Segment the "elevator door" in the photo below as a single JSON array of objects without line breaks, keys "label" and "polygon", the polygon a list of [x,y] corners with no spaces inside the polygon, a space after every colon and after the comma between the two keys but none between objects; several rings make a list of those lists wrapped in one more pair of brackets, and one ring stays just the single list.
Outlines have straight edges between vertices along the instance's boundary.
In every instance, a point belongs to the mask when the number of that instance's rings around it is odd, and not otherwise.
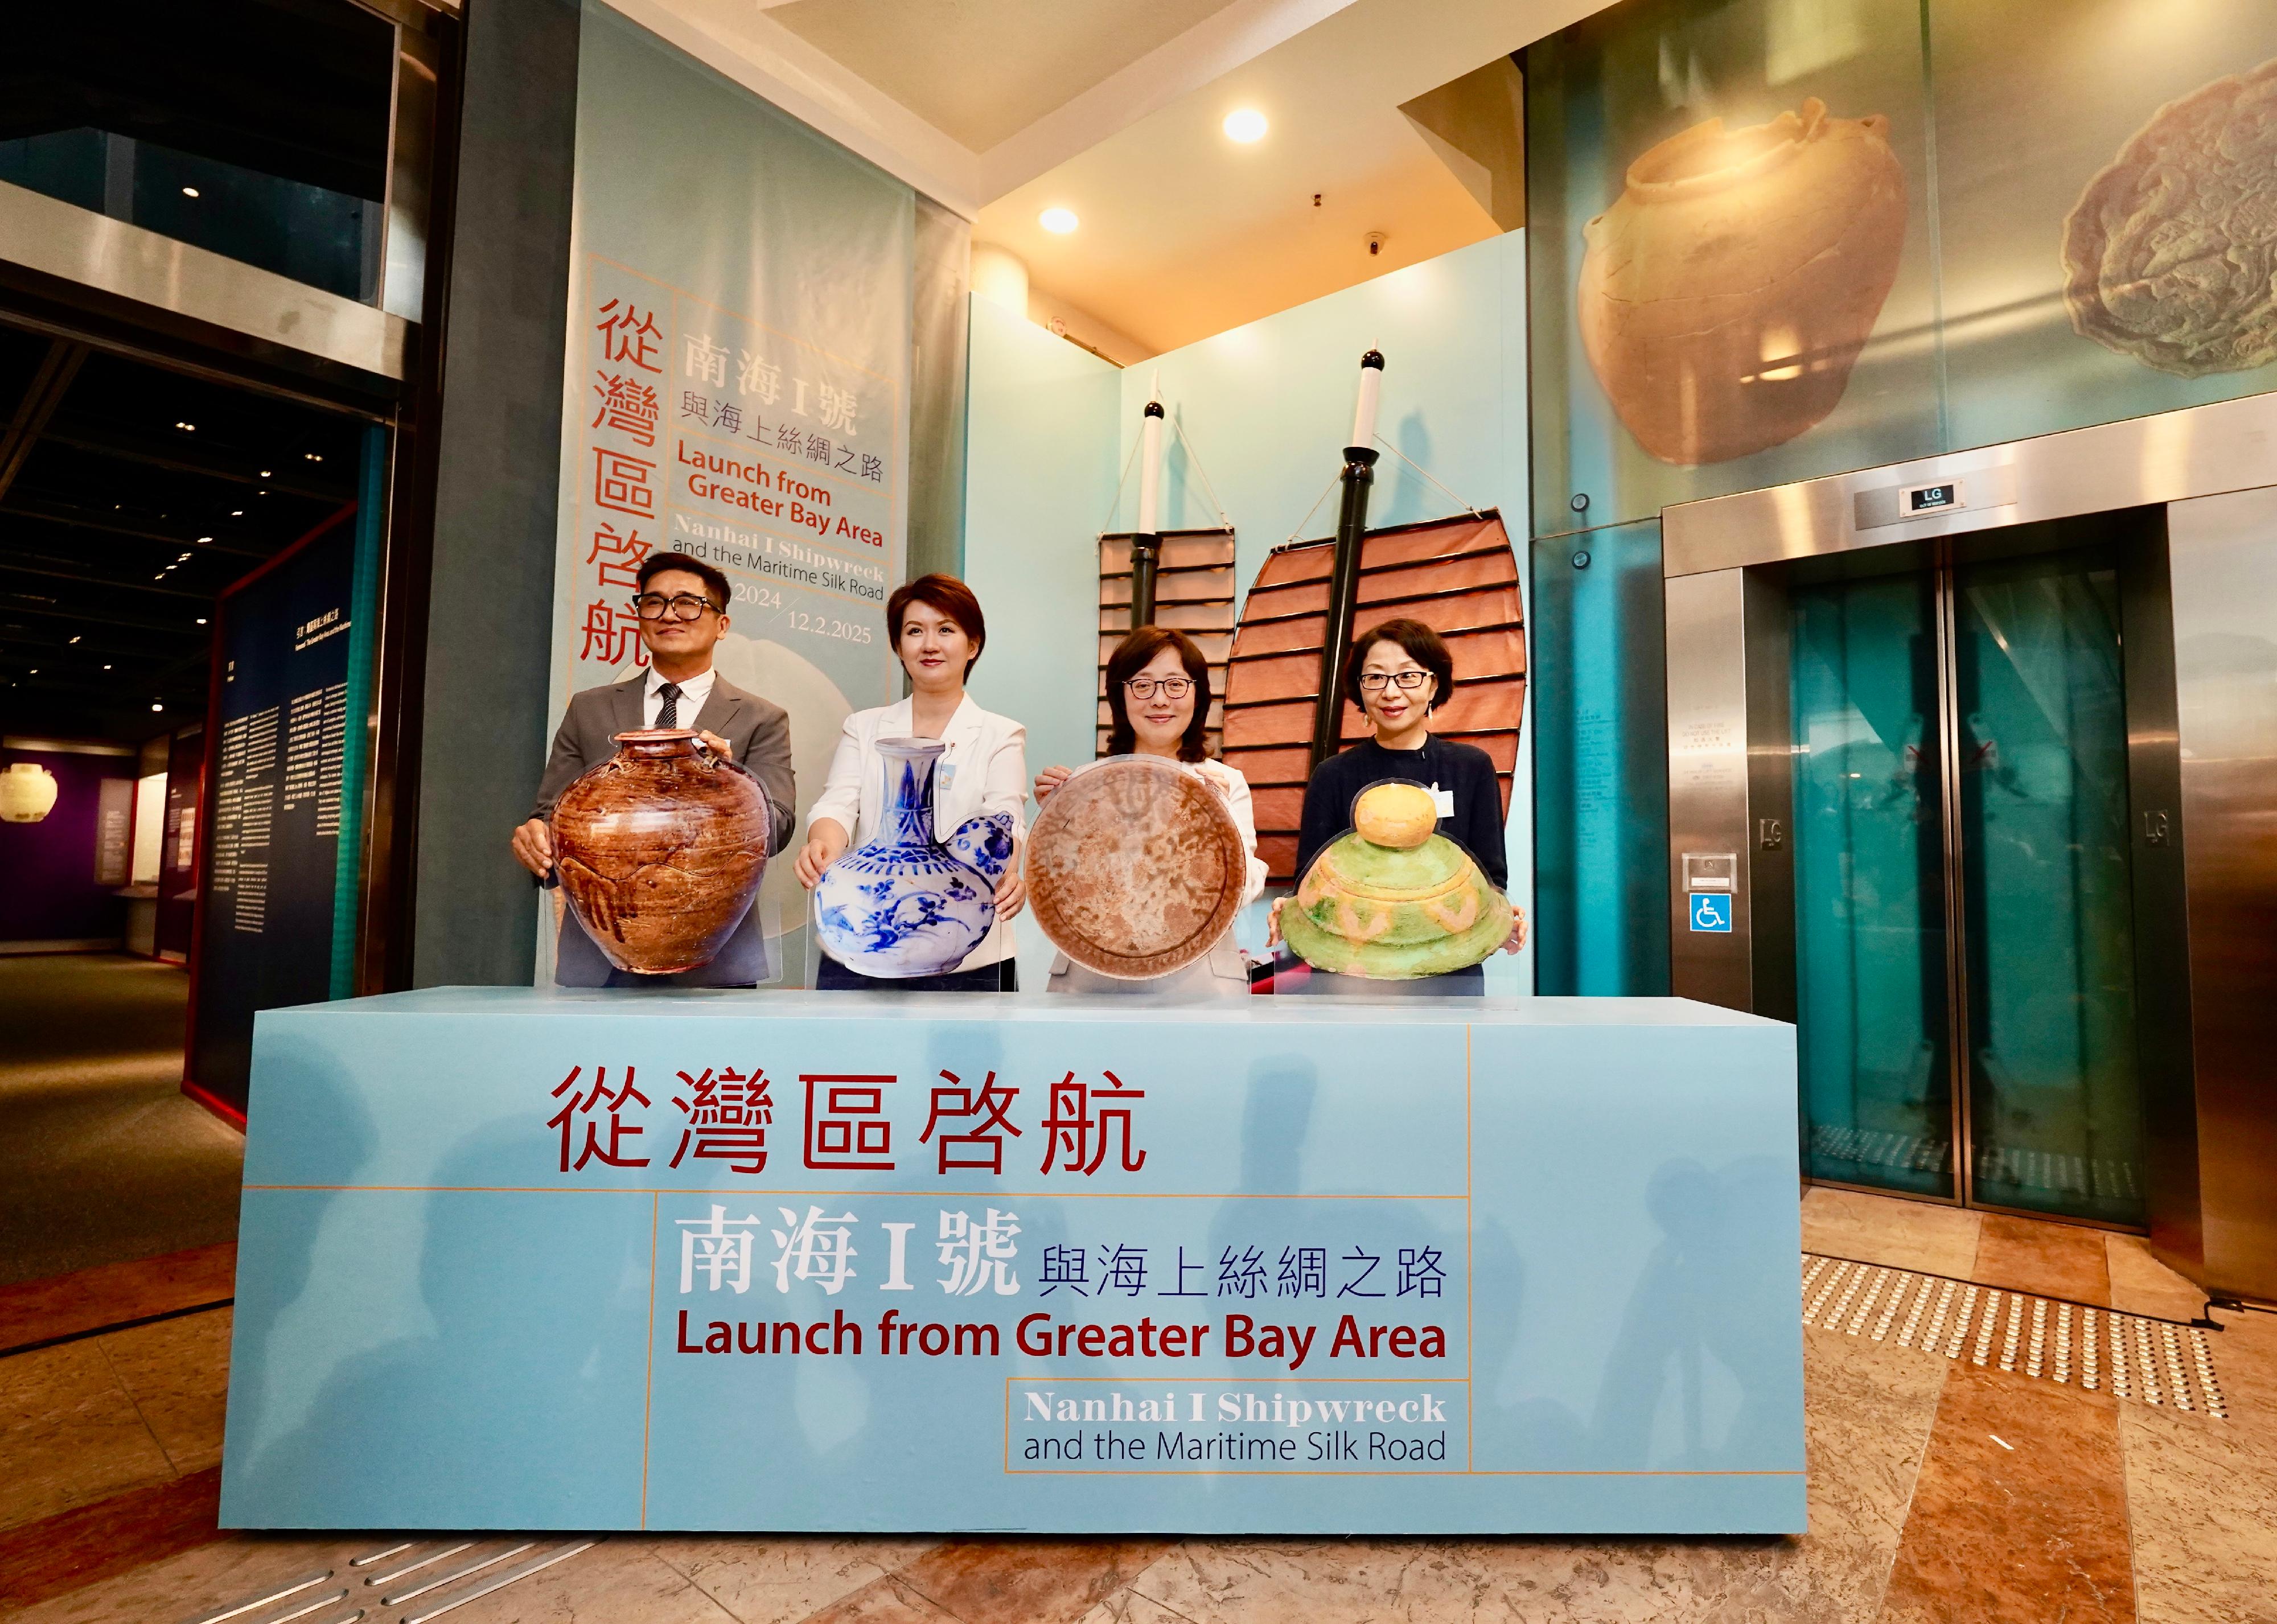
[{"label": "elevator door", "polygon": [[2136,1058],[2124,691],[2116,557],[2098,548],[1794,587],[1790,597],[1798,1023],[1808,1174],[1815,1179],[2122,1225],[2143,1224],[2141,1106]]}]

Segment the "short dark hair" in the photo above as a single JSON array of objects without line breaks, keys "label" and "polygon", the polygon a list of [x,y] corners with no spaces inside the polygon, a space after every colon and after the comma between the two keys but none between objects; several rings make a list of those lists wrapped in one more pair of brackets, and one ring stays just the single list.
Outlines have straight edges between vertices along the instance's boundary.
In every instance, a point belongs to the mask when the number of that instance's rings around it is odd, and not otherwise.
[{"label": "short dark hair", "polygon": [[1180,631],[1150,625],[1134,629],[1116,647],[1106,667],[1105,685],[1111,717],[1108,754],[1126,755],[1135,751],[1135,732],[1128,715],[1124,683],[1146,667],[1165,648],[1175,649],[1194,685],[1194,711],[1179,744],[1178,758],[1191,763],[1207,759],[1207,734],[1212,692],[1207,659],[1192,639]]},{"label": "short dark hair", "polygon": [[889,636],[897,651],[902,627],[902,616],[911,602],[921,600],[958,625],[971,643],[973,652],[964,669],[968,677],[986,643],[986,621],[977,597],[963,581],[947,574],[931,573],[907,582],[892,592],[886,608]]},{"label": "short dark hair", "polygon": [[1344,667],[1344,690],[1352,705],[1365,710],[1359,679],[1363,662],[1371,647],[1381,642],[1394,642],[1436,679],[1431,702],[1443,703],[1455,687],[1451,654],[1438,632],[1418,620],[1402,617],[1386,620],[1357,636],[1351,648]]},{"label": "short dark hair", "polygon": [[729,581],[720,570],[708,563],[680,552],[658,553],[652,553],[642,560],[636,571],[636,591],[644,592],[655,574],[675,570],[696,575],[702,582],[714,609],[725,613],[731,598]]}]

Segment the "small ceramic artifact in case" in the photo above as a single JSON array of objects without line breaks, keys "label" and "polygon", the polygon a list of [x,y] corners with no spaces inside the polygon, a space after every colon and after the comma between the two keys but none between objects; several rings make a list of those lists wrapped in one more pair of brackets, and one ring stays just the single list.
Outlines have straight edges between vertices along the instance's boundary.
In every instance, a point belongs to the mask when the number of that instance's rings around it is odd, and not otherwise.
[{"label": "small ceramic artifact in case", "polygon": [[880,740],[876,746],[882,761],[887,812],[878,834],[862,846],[844,854],[824,873],[815,889],[818,931],[823,948],[841,964],[863,975],[907,980],[955,970],[987,934],[994,919],[994,892],[1014,854],[1014,817],[1004,812],[969,819],[942,842],[934,834],[934,766],[947,747],[936,739]]},{"label": "small ceramic artifact in case", "polygon": [[1282,932],[1291,950],[1316,969],[1370,980],[1405,980],[1441,974],[1481,963],[1506,942],[1514,922],[1512,906],[1458,843],[1436,833],[1436,818],[1429,791],[1416,783],[1389,782],[1370,786],[1354,801],[1354,828],[1321,850],[1282,914]]},{"label": "small ceramic artifact in case", "polygon": [[574,914],[608,961],[620,970],[651,974],[675,973],[704,965],[724,947],[748,911],[763,878],[770,821],[766,795],[749,772],[704,748],[693,729],[656,728],[615,734],[618,753],[579,776],[558,799],[550,820],[558,872]]},{"label": "small ceramic artifact in case", "polygon": [[1150,980],[1173,974],[1209,953],[1232,923],[1245,888],[1248,856],[1237,823],[1219,796],[1199,777],[1163,759],[1133,755],[1108,759],[1073,774],[1054,793],[1035,820],[1024,859],[1031,906],[1045,936],[1076,964],[1123,980]]}]

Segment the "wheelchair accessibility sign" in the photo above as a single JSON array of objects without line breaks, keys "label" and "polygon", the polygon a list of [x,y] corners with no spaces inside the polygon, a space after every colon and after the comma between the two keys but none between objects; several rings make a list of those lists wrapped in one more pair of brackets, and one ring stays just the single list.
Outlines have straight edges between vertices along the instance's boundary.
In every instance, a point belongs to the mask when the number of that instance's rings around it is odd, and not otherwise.
[{"label": "wheelchair accessibility sign", "polygon": [[1732,897],[1730,894],[1712,892],[1693,892],[1689,894],[1690,908],[1690,929],[1694,933],[1702,932],[1728,934],[1732,930]]}]

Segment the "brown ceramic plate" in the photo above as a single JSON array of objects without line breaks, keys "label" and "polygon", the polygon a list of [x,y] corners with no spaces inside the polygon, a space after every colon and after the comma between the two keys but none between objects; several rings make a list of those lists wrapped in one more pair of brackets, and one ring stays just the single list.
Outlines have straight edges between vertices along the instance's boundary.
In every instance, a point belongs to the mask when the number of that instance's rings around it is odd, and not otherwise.
[{"label": "brown ceramic plate", "polygon": [[1159,758],[1131,756],[1108,759],[1070,777],[1045,804],[1028,835],[1024,867],[1031,909],[1047,938],[1073,962],[1108,977],[1146,980],[1174,972],[1206,956],[1232,923],[1245,888],[1246,855],[1238,826],[1215,791],[1196,775]]}]

